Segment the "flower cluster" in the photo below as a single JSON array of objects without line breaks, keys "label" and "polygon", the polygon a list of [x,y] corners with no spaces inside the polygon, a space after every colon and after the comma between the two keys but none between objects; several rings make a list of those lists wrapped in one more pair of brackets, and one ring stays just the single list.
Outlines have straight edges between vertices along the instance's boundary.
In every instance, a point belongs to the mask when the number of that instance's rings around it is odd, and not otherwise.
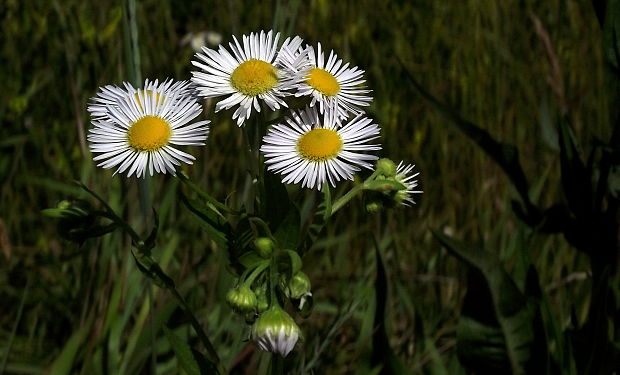
[{"label": "flower cluster", "polygon": [[[356,188],[356,192],[366,190],[383,200],[388,199],[395,205],[414,204],[413,195],[418,193],[413,166],[402,162],[397,166],[388,159],[382,159],[374,166],[379,157],[372,153],[381,150],[379,126],[366,116],[363,109],[372,103],[371,91],[365,85],[364,71],[345,62],[333,50],[326,54],[320,42],[315,46],[305,45],[298,35],[281,41],[280,33],[260,31],[236,38],[227,47],[220,44],[216,50],[204,47],[195,56],[191,81],[146,81],[141,89],[124,82],[123,87],[108,85],[101,88],[88,107],[93,125],[88,134],[89,146],[99,166],[139,178],[156,173],[175,174],[181,163],[192,164],[195,158],[177,147],[204,145],[208,136],[210,120],[196,120],[202,112],[200,98],[217,98],[214,111],[231,110],[233,120],[239,126],[267,126],[259,121],[247,121],[262,111],[289,110],[266,129],[260,148],[267,170],[282,176],[283,183],[300,184],[302,188],[320,189],[343,180],[352,180],[361,169],[375,169],[371,176]],[[255,243],[255,255],[259,261],[246,269],[226,299],[229,305],[252,325],[251,335],[261,349],[287,355],[301,336],[301,331],[292,318],[280,306],[279,299],[290,300],[298,312],[308,311],[313,303],[309,277],[300,271],[301,259],[286,261],[299,256],[292,249],[276,248],[270,238],[258,238]],[[287,271],[281,273],[280,264],[285,264]],[[334,204],[334,211],[343,205]]]},{"label": "flower cluster", "polygon": [[371,103],[370,91],[364,85],[363,71],[344,62],[332,50],[327,57],[320,43],[316,47],[305,45],[300,37],[287,38],[280,44],[280,33],[261,32],[243,36],[240,41],[235,37],[227,47],[220,45],[217,50],[204,47],[192,63],[198,70],[193,72],[191,81],[174,82],[170,80],[160,83],[147,80],[141,90],[127,83],[122,87],[110,85],[102,87],[88,108],[91,115],[93,127],[88,136],[91,151],[97,155],[94,159],[102,168],[116,168],[115,172],[140,177],[156,172],[175,174],[180,162],[192,164],[194,157],[173,146],[203,145],[207,138],[209,121],[192,122],[203,111],[197,97],[222,98],[216,104],[215,111],[234,108],[232,117],[239,126],[245,126],[249,118],[266,107],[275,110],[290,107],[286,100],[290,97],[309,97],[306,108],[293,109],[284,120],[269,129],[261,148],[269,170],[282,175],[284,183],[301,183],[302,187],[320,189],[327,182],[333,186],[340,180],[352,180],[355,173],[362,168],[371,169],[376,156],[367,153],[380,150],[380,144],[374,143],[379,137],[379,126],[364,116],[363,108]]}]

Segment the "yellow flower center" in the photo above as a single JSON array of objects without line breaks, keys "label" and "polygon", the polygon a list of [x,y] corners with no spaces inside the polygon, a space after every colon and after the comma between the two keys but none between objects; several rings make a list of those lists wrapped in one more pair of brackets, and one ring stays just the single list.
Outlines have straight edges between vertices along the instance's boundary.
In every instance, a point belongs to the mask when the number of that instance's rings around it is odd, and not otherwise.
[{"label": "yellow flower center", "polygon": [[231,76],[231,83],[234,88],[240,92],[248,96],[254,96],[268,92],[270,90],[277,84],[278,80],[277,71],[273,65],[264,61],[255,59],[251,59],[239,65],[233,72]]},{"label": "yellow flower center", "polygon": [[139,151],[154,151],[166,145],[171,135],[171,130],[169,124],[161,118],[153,116],[146,116],[133,123],[128,132],[128,139],[130,146]]},{"label": "yellow flower center", "polygon": [[297,143],[297,147],[298,151],[303,158],[313,161],[322,161],[334,158],[341,151],[343,143],[339,135],[336,131],[329,129],[318,128],[310,131],[302,136]]},{"label": "yellow flower center", "polygon": [[313,68],[309,73],[307,77],[306,82],[312,87],[323,94],[327,96],[333,96],[337,94],[340,90],[340,86],[335,77],[330,73],[323,69],[319,68]]},{"label": "yellow flower center", "polygon": [[[145,101],[146,100],[150,100],[153,94],[153,90],[140,90]],[[156,93],[156,99],[155,104],[156,106],[162,103],[165,98],[166,97],[159,94],[161,93]],[[145,110],[144,109],[142,102],[138,93],[135,93],[135,98],[140,107],[141,110]]]}]

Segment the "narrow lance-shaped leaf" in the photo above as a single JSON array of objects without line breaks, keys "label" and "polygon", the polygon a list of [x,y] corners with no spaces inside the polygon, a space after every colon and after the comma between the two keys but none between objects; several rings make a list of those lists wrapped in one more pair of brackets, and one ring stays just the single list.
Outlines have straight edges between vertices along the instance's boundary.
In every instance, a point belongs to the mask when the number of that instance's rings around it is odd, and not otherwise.
[{"label": "narrow lance-shaped leaf", "polygon": [[427,91],[422,86],[414,77],[402,61],[399,60],[408,79],[414,89],[437,110],[448,119],[460,131],[471,140],[477,144],[489,157],[501,167],[517,190],[525,207],[525,211],[528,221],[537,222],[540,218],[540,214],[531,201],[528,193],[529,189],[527,179],[520,164],[518,152],[517,148],[513,145],[496,141],[488,132],[469,121],[463,118],[452,108],[441,102]]},{"label": "narrow lance-shaped leaf", "polygon": [[559,127],[559,137],[561,168],[561,177],[562,185],[567,202],[570,209],[575,215],[582,218],[587,215],[591,208],[592,198],[591,174],[581,157],[574,134],[568,122],[565,120],[560,122]]},{"label": "narrow lance-shaped leaf", "polygon": [[382,366],[381,374],[388,375],[407,375],[409,372],[390,346],[385,323],[385,314],[388,296],[388,280],[386,271],[381,254],[379,242],[375,236],[373,236],[375,247],[376,271],[376,277],[374,285],[376,305],[374,320],[374,332],[372,338],[373,347],[372,354],[372,360],[373,366],[380,365]]},{"label": "narrow lance-shaped leaf", "polygon": [[197,200],[188,198],[181,191],[179,194],[181,201],[195,216],[199,220],[215,243],[222,249],[226,249],[227,243],[226,233],[228,233],[227,225],[222,224],[220,214],[210,207]]},{"label": "narrow lance-shaped leaf", "polygon": [[470,349],[459,351],[462,361],[474,366],[473,371],[483,373],[494,369],[498,373],[509,371],[516,375],[534,373],[536,369],[546,368],[545,364],[540,362],[540,357],[534,352],[540,348],[539,342],[545,335],[535,323],[538,311],[534,302],[522,293],[494,255],[480,248],[467,246],[441,233],[434,232],[435,237],[455,256],[469,265],[473,270],[469,279],[468,294],[478,296],[475,308],[468,308],[467,303],[472,301],[471,297],[466,299],[457,334],[459,345]]}]

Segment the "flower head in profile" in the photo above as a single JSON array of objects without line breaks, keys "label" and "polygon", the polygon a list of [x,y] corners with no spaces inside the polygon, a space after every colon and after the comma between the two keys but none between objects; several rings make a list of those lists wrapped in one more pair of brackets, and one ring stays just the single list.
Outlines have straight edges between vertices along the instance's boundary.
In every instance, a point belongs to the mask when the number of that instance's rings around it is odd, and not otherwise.
[{"label": "flower head in profile", "polygon": [[[297,91],[294,96],[312,96],[310,107],[317,105],[321,114],[330,111],[335,112],[336,120],[348,118],[351,114],[355,116],[364,112],[362,108],[370,105],[373,98],[367,95],[372,91],[364,87],[365,80],[363,76],[364,71],[354,67],[349,67],[349,63],[345,63],[331,50],[326,62],[324,52],[320,43],[318,43],[316,51],[313,46],[306,46],[305,50],[299,49],[297,54],[307,53],[308,58],[307,63],[302,66],[302,72],[303,79],[295,85]],[[289,56],[298,56],[289,54]]]},{"label": "flower head in profile", "polygon": [[302,42],[301,38],[286,39],[278,53],[278,44],[280,33],[273,35],[273,31],[266,32],[262,31],[258,33],[252,33],[248,36],[243,35],[241,44],[233,35],[234,43],[228,43],[232,54],[220,44],[218,51],[203,47],[202,52],[195,55],[196,59],[191,63],[201,70],[192,72],[192,80],[197,86],[199,95],[207,98],[228,96],[216,104],[216,112],[223,109],[228,109],[238,105],[232,117],[240,127],[251,115],[253,110],[260,112],[260,101],[264,102],[272,111],[287,106],[283,99],[293,87],[301,78],[301,74],[292,74],[305,60],[305,55],[292,55],[291,51],[297,50]]},{"label": "flower head in profile", "polygon": [[286,118],[285,123],[274,125],[263,139],[261,150],[265,157],[265,162],[268,166],[268,170],[281,174],[285,183],[302,183],[302,187],[315,188],[320,189],[327,180],[333,187],[337,181],[344,179],[352,180],[354,175],[362,167],[372,169],[371,161],[377,160],[376,156],[367,154],[364,152],[380,150],[380,145],[369,143],[379,137],[380,128],[368,118],[359,116],[338,128],[334,116],[321,116],[316,108],[307,108],[300,111],[292,111],[290,117]]},{"label": "flower head in profile", "polygon": [[273,306],[261,314],[251,327],[251,337],[257,344],[261,350],[281,354],[284,358],[291,352],[301,335],[301,331],[291,316],[279,307]]},{"label": "flower head in profile", "polygon": [[242,314],[255,311],[256,310],[257,302],[256,294],[246,285],[239,285],[229,291],[226,297],[226,300],[230,307],[236,312]]},{"label": "flower head in profile", "polygon": [[396,193],[395,198],[396,202],[401,204],[404,206],[409,206],[416,203],[413,199],[413,195],[423,193],[422,189],[417,191],[418,181],[416,178],[419,174],[419,172],[413,173],[415,166],[414,164],[405,164],[404,161],[400,161],[396,169],[395,180],[407,187],[405,190],[400,190]]},{"label": "flower head in profile", "polygon": [[139,177],[156,172],[176,174],[176,167],[183,162],[191,165],[196,158],[172,146],[203,145],[208,135],[208,121],[191,122],[203,111],[196,98],[190,95],[191,90],[188,81],[174,83],[171,79],[163,82],[145,80],[144,89],[137,89],[128,83],[124,83],[124,88],[110,85],[103,87],[88,107],[93,127],[89,131],[88,137],[90,151],[98,155],[93,158],[99,162],[98,166],[105,168],[116,168],[115,173],[126,173],[128,177],[134,174]]}]

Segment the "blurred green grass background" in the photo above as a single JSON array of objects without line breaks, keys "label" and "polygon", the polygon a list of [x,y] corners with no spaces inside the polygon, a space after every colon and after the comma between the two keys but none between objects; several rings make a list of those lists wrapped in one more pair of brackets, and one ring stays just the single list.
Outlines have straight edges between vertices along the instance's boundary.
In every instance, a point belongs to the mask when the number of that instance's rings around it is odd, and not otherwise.
[{"label": "blurred green grass background", "polygon": [[[610,135],[600,29],[590,2],[569,0],[387,1],[178,1],[140,0],[137,9],[143,77],[190,79],[191,39],[206,31],[228,43],[233,35],[272,28],[336,51],[341,57],[364,70],[375,100],[368,113],[382,126],[383,155],[416,163],[424,193],[415,207],[390,213],[381,237],[390,284],[386,323],[391,346],[413,373],[464,374],[455,354],[455,326],[466,287],[463,267],[432,238],[429,227],[495,251],[511,272],[519,273],[530,260],[537,266],[556,325],[565,328],[572,313],[582,320],[589,306],[588,260],[566,244],[562,237],[535,234],[516,219],[509,204],[515,193],[497,166],[423,100],[408,84],[400,61],[435,95],[500,140],[517,145],[536,200],[542,204],[560,199],[558,156],[553,136],[543,132],[541,122],[565,104],[572,115],[578,138],[585,144]],[[84,181],[127,217],[138,217],[135,182],[95,167],[84,139],[90,122],[85,107],[100,85],[127,81],[123,43],[121,2],[64,0],[3,0],[0,6],[1,27],[0,78],[0,251],[0,360],[6,358],[6,373],[147,374],[151,346],[157,347],[158,373],[175,373],[177,364],[163,335],[153,334],[151,320],[177,321],[177,332],[184,337],[191,334],[167,293],[153,288],[134,267],[127,240],[117,233],[86,243],[81,249],[59,238],[53,221],[42,216],[40,211],[67,197],[83,196],[72,180]],[[374,307],[371,297],[375,269],[373,247],[367,232],[376,224],[358,202],[339,213],[322,240],[304,257],[304,268],[312,280],[316,307],[311,317],[302,322],[308,363],[316,357],[315,374],[372,373],[368,359]],[[233,280],[224,267],[226,259],[176,199],[177,181],[168,176],[154,178],[154,204],[162,218],[158,255],[189,300],[226,363],[240,373],[266,369],[267,358],[247,343],[242,321],[232,317],[223,297]],[[243,138],[227,113],[213,114],[214,101],[208,101],[205,117],[213,121],[207,147],[191,149],[198,162],[186,170],[199,185],[220,199],[242,189],[246,171],[239,157]],[[562,103],[555,94],[544,44],[534,28],[533,16],[541,20],[556,51],[566,98]],[[331,326],[337,317],[348,317],[342,324]],[[312,349],[325,341],[325,347],[318,353]]]}]

